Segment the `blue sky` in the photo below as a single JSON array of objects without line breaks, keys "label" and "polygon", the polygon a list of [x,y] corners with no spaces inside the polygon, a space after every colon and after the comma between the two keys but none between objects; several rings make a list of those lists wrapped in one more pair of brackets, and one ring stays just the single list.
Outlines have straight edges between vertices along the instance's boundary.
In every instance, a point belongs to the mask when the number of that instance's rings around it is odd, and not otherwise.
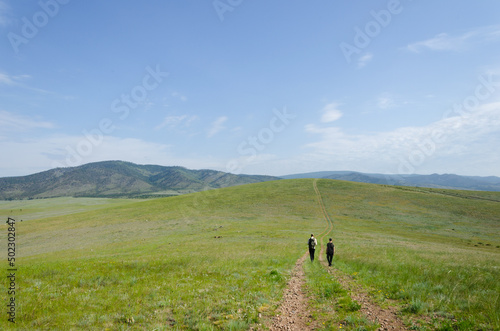
[{"label": "blue sky", "polygon": [[500,2],[399,0],[379,1],[218,0],[214,1],[177,0],[167,1],[104,1],[52,0],[30,1],[0,0],[0,176],[25,175],[57,167],[73,166],[103,160],[124,160],[142,164],[178,165],[193,169],[207,168],[237,173],[278,175],[327,170],[345,170],[397,174],[455,173],[462,175],[500,175]]}]

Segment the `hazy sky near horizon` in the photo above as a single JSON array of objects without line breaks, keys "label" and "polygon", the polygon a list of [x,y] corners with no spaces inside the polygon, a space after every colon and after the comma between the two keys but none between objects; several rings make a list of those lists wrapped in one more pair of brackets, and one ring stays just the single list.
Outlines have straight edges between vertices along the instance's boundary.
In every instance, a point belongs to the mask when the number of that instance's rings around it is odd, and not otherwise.
[{"label": "hazy sky near horizon", "polygon": [[461,175],[500,176],[500,4],[498,0],[473,1],[376,0],[353,1],[245,0],[100,1],[54,0],[26,1],[0,0],[0,177],[25,175],[49,169],[106,160],[123,160],[141,164],[178,165],[193,169],[207,168],[237,173],[278,175],[327,170],[347,170],[393,174],[455,173]]}]

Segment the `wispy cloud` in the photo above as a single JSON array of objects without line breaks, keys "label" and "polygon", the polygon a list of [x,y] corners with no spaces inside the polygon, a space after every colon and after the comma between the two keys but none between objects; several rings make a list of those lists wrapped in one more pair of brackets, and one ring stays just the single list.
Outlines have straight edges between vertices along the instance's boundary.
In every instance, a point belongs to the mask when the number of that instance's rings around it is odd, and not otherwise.
[{"label": "wispy cloud", "polygon": [[45,94],[57,94],[46,90],[34,87],[29,86],[23,83],[23,81],[33,78],[31,76],[26,74],[20,75],[10,75],[0,72],[0,85],[4,85],[16,87],[35,92]]},{"label": "wispy cloud", "polygon": [[9,162],[0,163],[0,177],[26,175],[58,167],[76,166],[92,162],[111,160],[122,160],[142,164],[175,165],[181,165],[192,169],[220,167],[225,164],[222,160],[215,160],[205,156],[201,156],[197,158],[181,157],[173,152],[174,146],[167,144],[158,143],[134,138],[126,138],[110,136],[103,136],[100,144],[92,144],[90,152],[80,156],[77,147],[83,141],[89,141],[84,135],[51,135],[49,136],[25,137],[19,139],[4,141],[0,145],[0,154],[9,156]]},{"label": "wispy cloud", "polygon": [[0,84],[9,85],[13,86],[14,85],[21,85],[21,82],[26,79],[28,79],[31,77],[28,75],[18,75],[16,76],[10,75],[0,72]]},{"label": "wispy cloud", "polygon": [[172,129],[174,129],[180,127],[188,127],[195,121],[199,119],[199,117],[195,115],[182,115],[178,116],[168,116],[164,118],[163,122],[158,125],[153,129],[158,130],[165,128]]},{"label": "wispy cloud", "polygon": [[175,162],[172,157],[169,145],[153,143],[133,138],[121,138],[110,136],[104,136],[99,144],[92,144],[89,153],[79,154],[76,147],[84,141],[89,142],[85,136],[69,135],[52,135],[48,136],[26,137],[12,141],[3,141],[0,150],[2,154],[11,156],[11,162],[0,164],[0,176],[25,175],[58,167],[76,166],[87,163],[108,160],[124,160],[139,163],[172,164],[167,162]]},{"label": "wispy cloud", "polygon": [[182,101],[187,101],[187,97],[179,92],[175,91],[176,92],[172,92],[171,95],[172,97],[180,99]]},{"label": "wispy cloud", "polygon": [[0,111],[0,129],[7,131],[13,130],[20,131],[25,131],[38,128],[49,129],[55,128],[55,124],[47,121],[42,121],[32,117],[18,115],[5,111]]},{"label": "wispy cloud", "polygon": [[357,64],[358,68],[362,68],[368,64],[373,58],[373,54],[371,53],[366,53],[365,55],[361,56],[358,60]]},{"label": "wispy cloud", "polygon": [[460,51],[468,49],[479,43],[484,43],[499,40],[500,38],[500,25],[495,25],[493,26],[487,26],[473,29],[459,35],[450,35],[446,33],[441,33],[429,39],[409,44],[406,48],[411,51],[418,53],[425,50],[438,51]]},{"label": "wispy cloud", "polygon": [[328,104],[322,109],[322,113],[321,122],[323,123],[327,123],[335,121],[342,117],[342,113],[339,109],[338,111],[339,104],[334,102],[329,104]]},{"label": "wispy cloud", "polygon": [[386,95],[379,96],[377,100],[377,107],[381,109],[387,109],[395,106],[396,104],[393,98],[389,95],[385,94]]},{"label": "wispy cloud", "polygon": [[208,131],[207,136],[208,138],[212,137],[221,131],[225,129],[224,123],[229,119],[225,116],[222,116],[218,118],[211,124],[211,126]]}]

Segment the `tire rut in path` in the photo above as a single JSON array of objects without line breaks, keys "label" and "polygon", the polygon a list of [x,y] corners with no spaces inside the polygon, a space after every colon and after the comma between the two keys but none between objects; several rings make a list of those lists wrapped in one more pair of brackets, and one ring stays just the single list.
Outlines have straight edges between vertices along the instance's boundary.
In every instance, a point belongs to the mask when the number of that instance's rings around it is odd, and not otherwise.
[{"label": "tire rut in path", "polygon": [[[324,237],[331,233],[333,230],[333,222],[329,216],[327,212],[321,195],[317,186],[317,180],[316,178],[313,182],[313,187],[316,194],[318,200],[318,204],[327,224],[327,228],[326,229],[322,234],[319,242],[321,243],[324,241]],[[318,257],[321,262],[323,260],[322,259],[324,251],[324,247],[322,244],[321,247],[320,252]]]},{"label": "tire rut in path", "polygon": [[[303,287],[305,283],[305,276],[303,268],[303,264],[309,254],[306,252],[297,262],[292,272],[291,277],[284,292],[282,302],[277,311],[277,315],[273,317],[270,330],[315,330],[317,326],[313,319],[308,309],[307,298],[303,291]],[[325,208],[315,180],[313,186],[318,199],[318,203],[324,215],[326,214]],[[320,243],[324,236],[330,233],[333,228],[333,224],[327,217],[327,227],[320,235]],[[324,252],[322,245],[320,255]],[[318,258],[317,253],[315,258]]]},{"label": "tire rut in path", "polygon": [[[307,298],[303,291],[303,286],[305,283],[305,275],[303,269],[303,264],[307,257],[308,253],[306,253],[297,261],[285,290],[281,304],[272,320],[269,330],[298,330],[305,331],[314,330],[318,327],[312,317],[308,309]],[[398,318],[396,309],[392,307],[384,309],[373,303],[368,293],[361,288],[353,279],[336,269],[331,268],[327,271],[333,275],[340,284],[351,293],[351,297],[361,305],[361,312],[371,321],[381,325],[380,330],[407,330],[402,321]],[[333,231],[333,222],[327,212],[321,195],[317,185],[317,179],[313,183],[313,187],[317,197],[319,206],[327,223],[327,227],[320,235],[320,243],[323,242],[324,237]],[[324,245],[321,245],[320,254],[316,256],[323,265],[328,264],[324,260]]]},{"label": "tire rut in path", "polygon": [[[329,268],[328,272],[333,275],[340,284],[351,293],[351,297],[361,305],[361,312],[372,322],[380,324],[380,328],[377,330],[408,330],[397,315],[397,309],[394,307],[390,307],[383,309],[372,301],[368,293],[364,290],[350,277],[344,274],[337,269]],[[317,187],[317,178],[313,183],[314,189],[317,195],[319,204],[324,217],[328,224],[327,230],[321,238],[321,242],[323,242],[323,237],[333,231],[333,222],[327,212],[322,198],[318,188]],[[324,254],[323,246],[322,244],[319,260],[326,267],[327,263],[324,259]]]}]

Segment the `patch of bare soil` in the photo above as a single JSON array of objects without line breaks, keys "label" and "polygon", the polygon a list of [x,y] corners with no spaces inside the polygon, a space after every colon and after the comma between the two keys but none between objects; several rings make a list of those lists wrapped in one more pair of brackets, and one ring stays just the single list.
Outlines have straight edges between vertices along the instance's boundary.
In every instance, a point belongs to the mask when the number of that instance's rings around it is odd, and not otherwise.
[{"label": "patch of bare soil", "polygon": [[315,323],[308,309],[307,299],[303,291],[303,286],[305,282],[305,276],[302,266],[307,255],[306,253],[297,262],[292,272],[290,281],[289,281],[285,290],[281,305],[272,320],[272,324],[269,329],[272,330],[299,330],[304,331],[316,329]]}]

